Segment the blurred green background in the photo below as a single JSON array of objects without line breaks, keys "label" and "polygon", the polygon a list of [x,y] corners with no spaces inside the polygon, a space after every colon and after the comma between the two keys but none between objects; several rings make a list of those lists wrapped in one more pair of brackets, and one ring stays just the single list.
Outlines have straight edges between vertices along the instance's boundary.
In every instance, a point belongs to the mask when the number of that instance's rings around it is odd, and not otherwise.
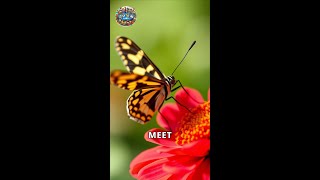
[{"label": "blurred green background", "polygon": [[[114,42],[117,35],[125,36],[131,39],[141,48],[165,75],[170,75],[181,60],[194,40],[198,41],[184,61],[176,71],[174,75],[176,79],[180,80],[184,86],[197,89],[207,100],[207,93],[210,86],[210,4],[209,0],[111,0],[110,7],[110,70],[119,69],[126,70],[123,64],[114,48]],[[150,129],[155,127],[159,127],[156,122],[156,114],[151,121],[145,125],[138,124],[127,117],[126,108],[126,101],[131,92],[112,86],[110,88],[110,96],[111,100],[110,105],[110,174],[112,180],[125,180],[133,179],[129,173],[129,165],[132,159],[141,152],[155,145],[144,140],[144,133]],[[123,27],[117,24],[115,20],[115,16],[116,10],[123,6],[129,6],[135,8],[137,15],[137,21],[131,26],[127,27]]]}]

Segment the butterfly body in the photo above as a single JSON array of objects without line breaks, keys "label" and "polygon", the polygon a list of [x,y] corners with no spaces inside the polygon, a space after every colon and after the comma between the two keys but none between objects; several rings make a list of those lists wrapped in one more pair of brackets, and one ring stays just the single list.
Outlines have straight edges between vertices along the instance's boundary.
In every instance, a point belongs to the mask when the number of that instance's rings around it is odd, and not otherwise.
[{"label": "butterfly body", "polygon": [[160,109],[166,99],[170,96],[171,90],[176,83],[177,82],[172,75],[166,77],[148,57],[133,41],[128,38],[124,37],[117,37],[115,45],[116,49],[122,60],[124,65],[128,71],[116,70],[111,73],[110,79],[110,83],[115,85],[123,89],[129,90],[133,90],[127,101],[127,111],[129,118],[139,123],[144,124],[149,121],[150,121],[156,111]]}]

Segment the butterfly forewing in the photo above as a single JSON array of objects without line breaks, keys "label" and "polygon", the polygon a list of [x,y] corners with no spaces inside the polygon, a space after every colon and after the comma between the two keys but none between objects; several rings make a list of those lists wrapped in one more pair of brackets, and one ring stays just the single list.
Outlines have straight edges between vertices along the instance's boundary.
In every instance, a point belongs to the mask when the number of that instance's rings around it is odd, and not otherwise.
[{"label": "butterfly forewing", "polygon": [[163,81],[157,79],[152,77],[146,76],[142,76],[137,74],[127,73],[129,72],[124,72],[120,70],[116,70],[112,72],[110,78],[110,83],[115,85],[123,89],[130,90],[142,89],[147,88],[154,88],[163,86]]},{"label": "butterfly forewing", "polygon": [[149,76],[156,78],[162,81],[165,77],[157,67],[150,59],[141,48],[140,48],[131,40],[125,37],[120,36],[116,38],[116,42],[115,45],[116,49],[128,71],[132,73],[144,76],[144,75]]}]

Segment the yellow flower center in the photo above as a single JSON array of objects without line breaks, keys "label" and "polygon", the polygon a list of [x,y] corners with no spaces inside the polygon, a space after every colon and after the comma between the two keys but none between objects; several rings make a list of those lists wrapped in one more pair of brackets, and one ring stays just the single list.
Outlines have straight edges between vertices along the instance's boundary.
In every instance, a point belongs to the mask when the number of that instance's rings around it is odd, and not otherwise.
[{"label": "yellow flower center", "polygon": [[180,126],[175,134],[175,139],[176,144],[181,145],[194,141],[199,139],[210,138],[210,101],[199,105],[186,114],[180,123]]}]

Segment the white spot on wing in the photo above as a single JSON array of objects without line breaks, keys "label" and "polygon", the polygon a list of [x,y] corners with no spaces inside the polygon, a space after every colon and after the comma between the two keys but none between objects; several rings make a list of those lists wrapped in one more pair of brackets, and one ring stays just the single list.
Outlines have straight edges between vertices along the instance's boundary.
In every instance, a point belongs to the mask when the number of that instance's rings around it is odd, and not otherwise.
[{"label": "white spot on wing", "polygon": [[139,67],[135,67],[132,72],[139,75],[145,75],[146,71],[144,68]]},{"label": "white spot on wing", "polygon": [[154,75],[156,78],[161,79],[158,73],[156,72],[155,71]]},{"label": "white spot on wing", "polygon": [[153,66],[150,64],[146,69],[147,72],[152,72],[150,71],[154,70]]}]

